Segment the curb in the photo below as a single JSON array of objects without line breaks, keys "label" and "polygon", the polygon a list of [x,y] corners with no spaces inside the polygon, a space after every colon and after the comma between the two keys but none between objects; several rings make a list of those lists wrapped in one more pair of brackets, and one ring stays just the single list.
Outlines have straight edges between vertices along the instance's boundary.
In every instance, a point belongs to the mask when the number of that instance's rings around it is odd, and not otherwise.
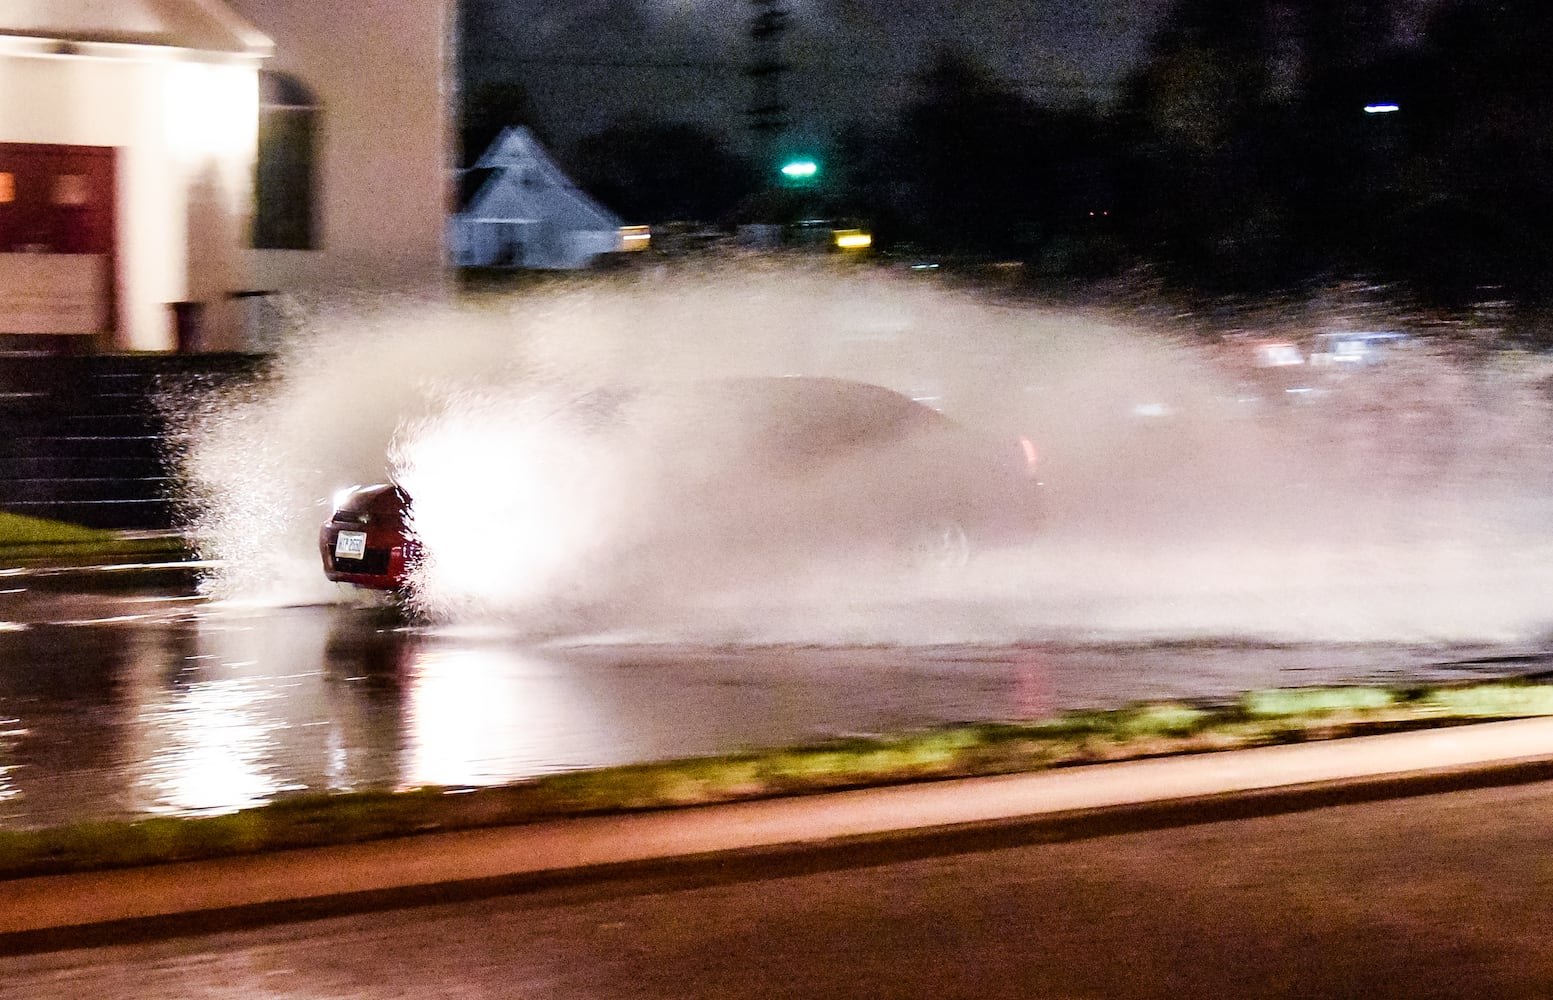
[{"label": "curb", "polygon": [[0,955],[171,937],[337,915],[550,890],[623,893],[645,881],[666,886],[762,878],[1003,846],[1076,839],[1284,813],[1357,802],[1553,780],[1553,719],[1530,719],[1349,739],[798,797],[433,834],[391,840],[132,869],[10,880],[0,901]]},{"label": "curb", "polygon": [[193,571],[220,567],[221,561],[205,560],[174,560],[170,561],[129,561],[109,563],[73,564],[57,564],[8,567],[0,568],[0,578],[13,579],[28,579],[99,574],[104,575],[129,574],[147,572]]},{"label": "curb", "polygon": [[127,562],[80,565],[63,565],[59,564],[0,568],[0,583],[19,583],[41,591],[89,588],[94,592],[110,592],[140,588],[166,588],[188,589],[197,581],[201,573],[220,566],[220,562],[204,560],[180,560],[182,561]]}]

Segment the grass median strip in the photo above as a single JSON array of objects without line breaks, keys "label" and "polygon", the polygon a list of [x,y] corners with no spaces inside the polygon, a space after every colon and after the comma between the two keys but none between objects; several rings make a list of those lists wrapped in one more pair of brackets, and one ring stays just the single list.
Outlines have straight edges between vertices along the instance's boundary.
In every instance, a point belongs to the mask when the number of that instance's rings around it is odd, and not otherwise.
[{"label": "grass median strip", "polygon": [[177,560],[188,558],[187,545],[175,533],[127,537],[116,532],[0,511],[0,567],[20,567],[34,564],[79,565],[102,562],[119,562],[129,559]]},{"label": "grass median strip", "polygon": [[1226,705],[1146,704],[1110,711],[1074,712],[1043,721],[970,724],[892,736],[850,738],[811,746],[573,772],[500,787],[301,795],[225,815],[79,824],[40,830],[0,831],[0,878],[65,873],[366,841],[429,832],[525,823],[557,818],[687,806],[919,781],[1025,772],[1066,766],[1382,733],[1484,720],[1553,715],[1553,685],[1519,681],[1406,688],[1326,688],[1256,691]]}]

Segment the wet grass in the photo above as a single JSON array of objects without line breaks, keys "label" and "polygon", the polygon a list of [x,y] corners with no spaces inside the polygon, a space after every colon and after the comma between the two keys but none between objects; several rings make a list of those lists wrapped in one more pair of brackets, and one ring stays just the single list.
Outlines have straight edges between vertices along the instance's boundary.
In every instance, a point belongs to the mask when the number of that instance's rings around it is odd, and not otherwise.
[{"label": "wet grass", "polygon": [[187,546],[180,537],[172,533],[128,537],[114,532],[0,511],[0,567],[18,567],[36,564],[81,565],[99,562],[122,562],[133,559],[174,560],[188,558]]},{"label": "wet grass", "polygon": [[1403,688],[1317,688],[1250,692],[1232,704],[1201,706],[1176,703],[1144,704],[1111,711],[1074,712],[1046,720],[965,725],[890,736],[849,738],[811,746],[566,773],[502,787],[302,795],[226,815],[96,823],[27,831],[0,831],[0,879],[63,873],[366,841],[431,832],[525,823],[557,818],[680,807],[930,780],[1036,771],[1049,768],[1383,733],[1483,720],[1553,715],[1553,685],[1502,680],[1494,683]]},{"label": "wet grass", "polygon": [[1381,710],[1394,705],[1400,697],[1399,692],[1376,688],[1312,688],[1308,689],[1279,689],[1250,692],[1241,700],[1246,716],[1253,718],[1280,718],[1329,715],[1337,713],[1370,712]]},{"label": "wet grass", "polygon": [[66,523],[36,518],[0,511],[0,545],[53,544],[99,544],[114,539],[114,533]]}]

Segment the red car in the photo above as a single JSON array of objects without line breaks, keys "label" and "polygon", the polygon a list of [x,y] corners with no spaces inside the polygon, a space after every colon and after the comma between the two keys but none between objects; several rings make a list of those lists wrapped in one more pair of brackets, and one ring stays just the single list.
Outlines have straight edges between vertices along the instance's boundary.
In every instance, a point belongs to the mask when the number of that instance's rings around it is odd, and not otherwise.
[{"label": "red car", "polygon": [[[623,455],[646,445],[658,459],[631,487],[644,509],[675,512],[673,517],[646,518],[622,539],[622,550],[660,565],[695,557],[714,567],[779,567],[842,555],[850,566],[855,560],[881,558],[922,567],[958,567],[976,550],[1029,540],[1037,528],[1042,510],[1034,446],[1029,439],[992,440],[969,431],[930,407],[884,387],[832,378],[792,377],[727,379],[670,386],[613,387],[583,394],[551,415]],[[324,569],[329,579],[384,590],[403,589],[420,553],[406,529],[411,499],[393,483],[343,490],[319,537]]]},{"label": "red car", "polygon": [[330,519],[320,529],[319,544],[325,574],[330,580],[380,590],[398,590],[404,586],[417,554],[415,542],[408,534],[407,518],[410,505],[409,497],[393,483],[351,487],[336,494]]}]

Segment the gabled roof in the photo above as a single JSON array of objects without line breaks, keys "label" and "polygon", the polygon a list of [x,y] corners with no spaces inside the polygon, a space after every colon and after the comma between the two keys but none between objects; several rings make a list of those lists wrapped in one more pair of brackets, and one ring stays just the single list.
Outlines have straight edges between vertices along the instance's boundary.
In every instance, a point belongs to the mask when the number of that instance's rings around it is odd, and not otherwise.
[{"label": "gabled roof", "polygon": [[475,165],[476,168],[497,168],[525,164],[533,165],[542,171],[549,182],[570,185],[571,182],[554,162],[539,141],[526,126],[505,127]]},{"label": "gabled roof", "polygon": [[182,48],[200,51],[258,56],[267,56],[274,50],[272,41],[233,12],[219,0],[0,0],[0,34],[81,43],[118,43]]},{"label": "gabled roof", "polygon": [[601,230],[620,228],[621,220],[576,186],[551,158],[528,129],[520,126],[504,129],[473,168],[463,172],[460,180],[461,212],[476,218],[543,219],[568,228]]},{"label": "gabled roof", "polygon": [[471,204],[479,192],[489,180],[500,172],[490,168],[470,168],[458,172],[459,191],[458,198],[458,205],[461,209]]}]

